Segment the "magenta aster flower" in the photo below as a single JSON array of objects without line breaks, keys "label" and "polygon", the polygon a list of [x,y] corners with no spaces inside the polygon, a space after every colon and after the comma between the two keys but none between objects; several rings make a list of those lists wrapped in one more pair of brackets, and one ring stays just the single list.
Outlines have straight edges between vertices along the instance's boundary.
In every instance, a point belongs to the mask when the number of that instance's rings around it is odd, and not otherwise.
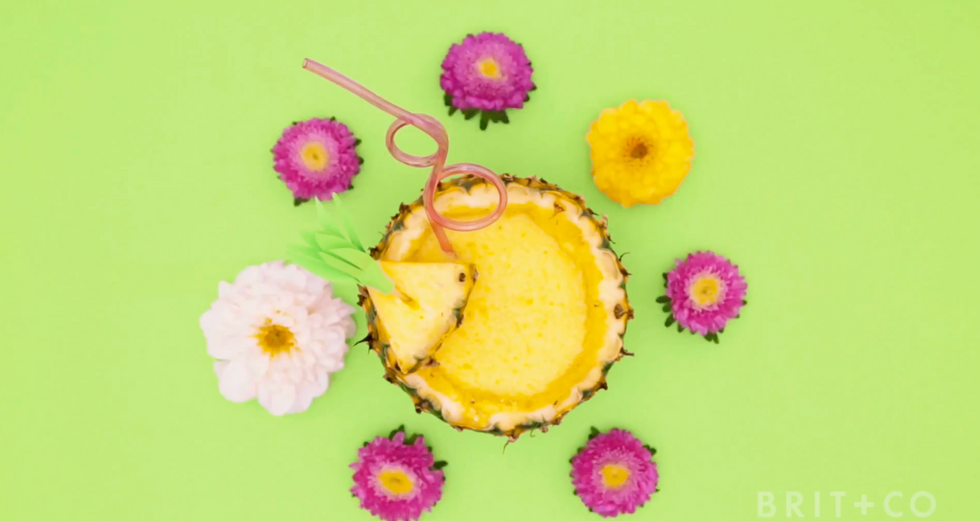
[{"label": "magenta aster flower", "polygon": [[332,118],[326,119],[314,118],[303,122],[298,122],[285,129],[281,137],[273,148],[275,170],[294,195],[294,204],[298,205],[314,197],[323,200],[331,200],[334,194],[353,188],[352,179],[360,170],[360,166],[363,162],[354,149],[359,142],[346,125]]},{"label": "magenta aster flower", "polygon": [[441,499],[444,476],[442,469],[446,462],[436,462],[431,451],[425,444],[422,435],[414,435],[407,439],[403,426],[387,437],[379,437],[359,450],[357,461],[350,466],[354,470],[352,494],[360,500],[360,506],[384,521],[413,521],[419,518],[423,512],[429,511]]},{"label": "magenta aster flower", "polygon": [[724,257],[710,252],[698,252],[690,254],[685,260],[676,259],[676,267],[668,273],[664,273],[666,294],[656,300],[664,305],[664,310],[671,313],[666,322],[666,326],[671,326],[676,320],[679,332],[686,328],[703,336],[708,340],[718,343],[718,334],[723,332],[728,321],[739,317],[741,308],[747,303],[744,299],[746,295],[747,285],[737,266]]},{"label": "magenta aster flower", "polygon": [[480,126],[485,130],[489,122],[509,123],[505,109],[520,109],[529,99],[529,92],[536,88],[531,79],[533,70],[522,46],[500,33],[483,32],[477,35],[467,35],[461,44],[453,44],[442,64],[443,73],[440,79],[441,86],[445,93],[445,101],[451,115],[460,110],[468,120],[477,114],[482,112]]},{"label": "magenta aster flower", "polygon": [[652,461],[655,450],[645,445],[628,431],[616,429],[601,434],[594,427],[588,442],[571,460],[572,468],[571,475],[576,494],[591,511],[605,517],[613,517],[623,514],[630,514],[650,500],[652,494],[656,492],[659,479],[656,463]]}]

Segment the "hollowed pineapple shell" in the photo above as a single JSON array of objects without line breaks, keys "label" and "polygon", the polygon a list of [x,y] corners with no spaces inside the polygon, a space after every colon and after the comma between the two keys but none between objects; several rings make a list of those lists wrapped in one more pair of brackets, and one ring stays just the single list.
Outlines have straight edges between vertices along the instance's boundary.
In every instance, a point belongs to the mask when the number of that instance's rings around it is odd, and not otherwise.
[{"label": "hollowed pineapple shell", "polygon": [[[630,354],[624,350],[622,337],[633,314],[624,286],[629,275],[612,249],[605,219],[585,207],[584,199],[539,179],[504,176],[510,202],[503,217],[487,228],[473,232],[446,231],[458,257],[452,258],[441,251],[428,223],[421,200],[403,206],[390,223],[382,240],[371,252],[376,259],[393,262],[463,262],[473,264],[480,275],[469,297],[460,326],[446,337],[430,362],[412,373],[402,372],[387,355],[381,320],[366,289],[361,287],[361,303],[366,311],[370,345],[385,365],[385,378],[410,394],[418,412],[431,412],[459,430],[470,429],[515,439],[527,431],[559,424],[565,414],[606,386],[606,376],[613,363]],[[497,192],[483,179],[465,176],[440,184],[434,203],[441,214],[462,220],[472,220],[492,211],[498,200]]]}]

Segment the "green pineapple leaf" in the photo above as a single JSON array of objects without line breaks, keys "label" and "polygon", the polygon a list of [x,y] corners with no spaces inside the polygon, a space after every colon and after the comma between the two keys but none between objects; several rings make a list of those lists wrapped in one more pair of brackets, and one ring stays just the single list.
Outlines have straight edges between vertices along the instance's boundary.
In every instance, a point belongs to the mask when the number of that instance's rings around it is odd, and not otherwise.
[{"label": "green pineapple leaf", "polygon": [[[375,261],[374,260],[359,250],[349,247],[344,247],[327,250],[322,254],[341,260],[350,266],[359,270],[362,270],[366,268],[365,264]],[[366,260],[362,257],[366,255],[369,260],[365,261]]]},{"label": "green pineapple leaf", "polygon": [[385,274],[380,265],[366,250],[356,231],[351,218],[345,209],[338,194],[333,194],[334,208],[330,213],[324,204],[316,200],[317,213],[320,229],[315,232],[301,233],[305,246],[290,246],[287,251],[287,260],[304,268],[325,279],[337,282],[352,282],[359,285],[373,288],[390,295],[394,290],[393,281]]},{"label": "green pineapple leaf", "polygon": [[289,246],[287,250],[287,261],[299,265],[324,279],[335,281],[357,282],[357,270],[346,263],[311,249],[300,246]]},{"label": "green pineapple leaf", "polygon": [[360,279],[360,270],[357,266],[331,254],[331,252],[324,252],[319,254],[322,262],[331,268],[345,274],[350,280],[359,281]]},{"label": "green pineapple leaf", "polygon": [[301,266],[316,275],[327,280],[335,280],[352,281],[348,275],[342,272],[335,270],[326,264],[321,260],[311,258],[294,251],[290,251],[287,255],[286,259],[290,262]]},{"label": "green pineapple leaf", "polygon": [[394,289],[393,281],[387,276],[381,268],[379,263],[368,254],[362,251],[358,251],[351,248],[342,248],[332,250],[328,253],[354,266],[359,272],[359,284],[374,288],[389,295]]},{"label": "green pineapple leaf", "polygon": [[344,239],[334,236],[321,233],[317,234],[312,234],[317,248],[323,251],[327,251],[342,248],[348,248],[352,245]]},{"label": "green pineapple leaf", "polygon": [[306,244],[311,248],[316,249],[320,247],[317,241],[314,233],[310,232],[302,232],[301,236]]},{"label": "green pineapple leaf", "polygon": [[314,260],[320,261],[319,250],[314,247],[309,247],[295,245],[287,247],[287,251],[290,257],[303,257]]},{"label": "green pineapple leaf", "polygon": [[356,246],[361,252],[366,251],[357,233],[349,214],[345,209],[340,198],[335,193],[334,198],[336,213],[340,215],[340,219],[352,244]]},{"label": "green pineapple leaf", "polygon": [[327,212],[323,204],[318,199],[314,199],[316,205],[318,218],[322,228],[322,232],[342,239],[346,239],[341,230]]}]

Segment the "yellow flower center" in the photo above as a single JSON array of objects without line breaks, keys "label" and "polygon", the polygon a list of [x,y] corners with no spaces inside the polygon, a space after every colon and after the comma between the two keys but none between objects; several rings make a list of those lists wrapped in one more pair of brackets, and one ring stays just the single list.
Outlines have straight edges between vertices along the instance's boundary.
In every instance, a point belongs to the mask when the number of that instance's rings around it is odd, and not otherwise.
[{"label": "yellow flower center", "polygon": [[637,159],[641,159],[645,157],[648,153],[648,149],[646,145],[642,142],[636,144],[633,148],[630,153],[631,157]]},{"label": "yellow flower center", "polygon": [[322,143],[314,141],[306,144],[302,149],[300,155],[305,167],[311,171],[318,172],[324,169],[329,162],[330,156]]},{"label": "yellow flower center", "polygon": [[632,161],[641,162],[653,156],[654,144],[644,137],[631,137],[625,141],[624,154],[626,157],[627,161]]},{"label": "yellow flower center", "polygon": [[263,351],[273,357],[281,353],[287,353],[294,347],[294,334],[287,328],[283,326],[275,324],[267,324],[259,329],[259,332],[256,337]]},{"label": "yellow flower center", "polygon": [[383,487],[394,496],[404,496],[410,494],[413,490],[414,486],[411,480],[404,472],[396,470],[386,470],[378,475],[378,480],[382,487]]},{"label": "yellow flower center", "polygon": [[603,484],[606,488],[618,488],[624,485],[631,475],[628,469],[622,466],[613,464],[608,464],[601,469]]},{"label": "yellow flower center", "polygon": [[501,76],[498,63],[493,58],[486,58],[477,62],[477,67],[481,75],[487,78],[494,79],[499,79]]},{"label": "yellow flower center", "polygon": [[719,301],[723,293],[724,287],[722,281],[715,275],[710,273],[697,276],[690,286],[689,291],[689,295],[696,307],[703,308],[714,304]]}]

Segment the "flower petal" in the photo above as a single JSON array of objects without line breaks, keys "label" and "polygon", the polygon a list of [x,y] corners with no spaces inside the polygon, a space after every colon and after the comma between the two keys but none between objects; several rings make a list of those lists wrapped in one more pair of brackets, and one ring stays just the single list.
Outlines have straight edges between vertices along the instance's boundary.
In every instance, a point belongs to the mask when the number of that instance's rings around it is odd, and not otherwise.
[{"label": "flower petal", "polygon": [[219,368],[218,364],[215,364],[215,370],[221,372],[218,374],[219,380],[219,391],[225,398],[233,402],[243,402],[255,398],[256,394],[256,387],[246,362],[239,360],[234,360]]},{"label": "flower petal", "polygon": [[258,402],[271,413],[276,416],[281,416],[289,412],[293,405],[296,398],[296,387],[290,384],[280,384],[264,383],[258,386]]},{"label": "flower petal", "polygon": [[314,385],[310,384],[306,384],[298,387],[296,391],[296,397],[292,406],[289,411],[290,414],[304,412],[309,408],[314,398],[319,397],[322,393],[316,395],[316,389]]},{"label": "flower petal", "polygon": [[[303,411],[328,388],[329,373],[341,369],[348,347],[346,340],[355,333],[352,307],[333,297],[331,286],[301,267],[276,261],[244,269],[232,284],[221,284],[219,291],[222,295],[199,319],[206,338],[208,353],[218,361],[213,364],[221,394],[231,401],[239,402],[258,397],[261,404],[275,415]],[[258,334],[266,324],[276,324],[295,334],[292,344],[281,351],[266,351],[259,344]]]}]

